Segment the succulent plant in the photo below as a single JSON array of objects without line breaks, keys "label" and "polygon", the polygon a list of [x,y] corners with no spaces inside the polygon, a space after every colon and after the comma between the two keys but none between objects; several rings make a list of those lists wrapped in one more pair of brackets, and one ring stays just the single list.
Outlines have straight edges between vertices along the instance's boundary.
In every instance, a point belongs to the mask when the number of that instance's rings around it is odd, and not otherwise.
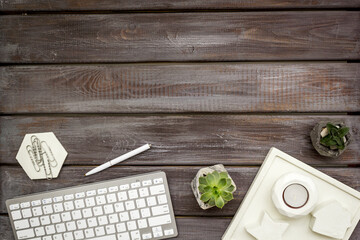
[{"label": "succulent plant", "polygon": [[345,146],[344,138],[349,131],[349,128],[347,127],[338,127],[334,125],[331,123],[327,123],[326,127],[328,132],[328,134],[320,139],[320,143],[325,146],[328,147],[333,150],[339,149],[342,150],[346,147]]},{"label": "succulent plant", "polygon": [[215,206],[219,208],[223,208],[226,203],[233,199],[233,195],[232,193],[235,188],[232,184],[231,180],[226,172],[213,171],[205,176],[199,178],[199,185],[198,189],[201,194],[200,200],[207,204],[211,206]]}]

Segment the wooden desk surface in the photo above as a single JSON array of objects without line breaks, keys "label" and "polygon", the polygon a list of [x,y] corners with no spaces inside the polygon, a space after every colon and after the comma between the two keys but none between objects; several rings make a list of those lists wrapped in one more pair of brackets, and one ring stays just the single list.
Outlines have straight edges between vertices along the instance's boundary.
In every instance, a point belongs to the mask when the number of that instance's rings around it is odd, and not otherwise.
[{"label": "wooden desk surface", "polygon": [[[289,1],[285,0],[176,0],[141,1],[137,0],[76,1],[72,0],[0,0],[0,160],[0,231],[3,239],[13,239],[4,200],[16,196],[161,169],[167,173],[179,231],[178,239],[220,239],[236,211],[269,149],[274,146],[360,191],[360,0]],[[59,177],[53,180],[31,181],[17,163],[15,156],[25,133],[53,131],[69,153]],[[222,209],[200,210],[190,189],[190,182],[199,168],[223,162],[238,186],[234,200]],[[327,159],[318,155],[311,145],[309,132],[319,120],[343,118],[352,129],[353,141],[348,150],[338,159]],[[147,142],[154,144],[152,149],[101,174],[85,178],[83,174],[95,166]],[[360,226],[358,225],[351,239],[360,239]]]}]

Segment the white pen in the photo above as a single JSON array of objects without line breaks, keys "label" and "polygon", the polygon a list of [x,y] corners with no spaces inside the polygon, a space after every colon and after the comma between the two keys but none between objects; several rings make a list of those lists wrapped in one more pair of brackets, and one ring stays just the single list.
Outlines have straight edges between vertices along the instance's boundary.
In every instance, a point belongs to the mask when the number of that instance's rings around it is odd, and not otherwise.
[{"label": "white pen", "polygon": [[138,154],[147,150],[151,147],[151,144],[146,144],[142,146],[125,154],[118,157],[103,164],[91,170],[84,175],[87,176],[94,174],[112,166],[121,162]]}]

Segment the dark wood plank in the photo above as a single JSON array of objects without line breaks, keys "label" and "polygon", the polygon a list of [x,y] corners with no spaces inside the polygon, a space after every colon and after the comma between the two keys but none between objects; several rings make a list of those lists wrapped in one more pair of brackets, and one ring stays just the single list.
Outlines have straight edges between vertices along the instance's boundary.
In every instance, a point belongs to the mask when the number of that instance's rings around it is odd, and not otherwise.
[{"label": "dark wood plank", "polygon": [[360,111],[360,63],[312,63],[236,64],[222,63],[220,64],[169,64],[93,65],[17,66],[0,67],[0,112],[7,113],[30,113],[37,112],[48,113],[91,112],[133,113],[176,112],[313,112],[353,112]]},{"label": "dark wood plank", "polygon": [[133,14],[88,15],[84,14],[52,15],[30,15],[26,16],[10,15],[0,17],[0,46],[0,62],[7,63],[50,63],[73,62],[127,62],[150,61],[201,61],[276,60],[344,60],[359,59],[360,55],[359,47],[360,33],[360,12],[332,11],[316,11],[302,12],[291,11],[285,12],[191,13]]},{"label": "dark wood plank", "polygon": [[10,218],[6,215],[0,215],[0,226],[1,238],[4,240],[15,240],[11,227],[9,219]]},{"label": "dark wood plank", "polygon": [[[9,166],[0,166],[0,179],[3,187],[0,190],[0,209],[1,213],[6,213],[5,200],[16,196],[39,192],[87,183],[110,179],[118,178],[158,170],[162,170],[166,173],[170,188],[175,214],[182,216],[230,216],[234,215],[256,174],[259,168],[257,167],[226,167],[232,177],[238,189],[234,194],[234,200],[230,202],[222,209],[210,209],[206,211],[202,210],[197,204],[190,187],[190,182],[200,168],[199,166],[190,167],[190,166],[179,167],[157,166],[118,166],[107,169],[105,174],[97,174],[90,177],[85,177],[84,174],[93,167],[87,166],[65,166],[61,171],[58,178],[50,181],[46,180],[31,181],[21,167]],[[329,175],[360,191],[360,183],[359,168],[318,168],[322,171]]]},{"label": "dark wood plank", "polygon": [[[64,164],[85,164],[97,165],[121,155],[147,142],[152,143],[152,149],[122,163],[122,165],[207,165],[221,162],[230,165],[260,165],[271,147],[276,147],[305,162],[312,165],[339,165],[360,164],[360,116],[303,116],[299,115],[291,116],[227,115],[148,116],[91,116],[69,117],[0,117],[0,163],[17,164],[15,157],[25,134],[32,133],[53,131],[69,154]],[[327,119],[344,119],[352,129],[353,140],[346,152],[337,159],[328,159],[320,156],[311,145],[309,134],[314,125],[319,121]]]},{"label": "dark wood plank", "polygon": [[124,0],[120,1],[116,0],[103,0],[100,5],[99,2],[95,0],[89,0],[85,1],[77,0],[54,0],[50,1],[42,0],[26,0],[18,1],[11,0],[7,1],[0,1],[0,11],[86,11],[107,10],[111,11],[120,10],[179,10],[218,9],[286,9],[309,8],[313,9],[330,8],[356,8],[360,7],[360,0],[339,0],[335,1],[331,0],[314,1],[306,0],[206,0],[208,1],[195,0],[191,1],[187,0],[175,0],[177,1],[167,0],[146,1],[140,0]]}]

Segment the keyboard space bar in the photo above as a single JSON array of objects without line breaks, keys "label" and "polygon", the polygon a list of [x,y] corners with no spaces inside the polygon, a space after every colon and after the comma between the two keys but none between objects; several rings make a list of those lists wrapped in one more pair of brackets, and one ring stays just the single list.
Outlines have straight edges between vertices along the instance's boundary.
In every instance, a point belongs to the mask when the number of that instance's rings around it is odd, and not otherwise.
[{"label": "keyboard space bar", "polygon": [[116,240],[116,236],[114,235],[107,235],[105,236],[99,237],[87,239],[88,240]]}]

